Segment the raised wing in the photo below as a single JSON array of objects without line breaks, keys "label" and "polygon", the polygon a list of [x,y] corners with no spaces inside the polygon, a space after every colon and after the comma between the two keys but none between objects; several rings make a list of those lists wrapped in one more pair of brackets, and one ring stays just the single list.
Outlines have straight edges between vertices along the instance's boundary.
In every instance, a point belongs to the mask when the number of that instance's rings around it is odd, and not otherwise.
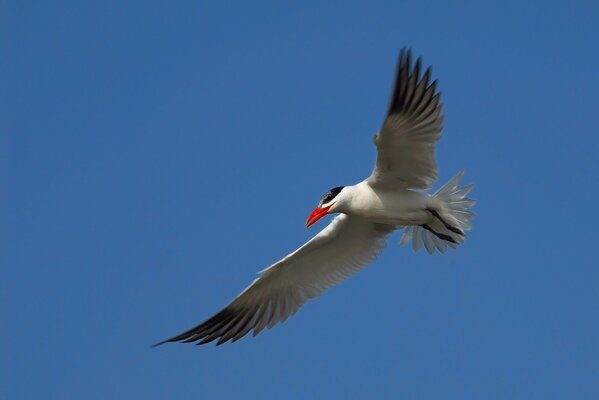
[{"label": "raised wing", "polygon": [[260,272],[259,277],[229,304],[213,316],[199,325],[176,336],[159,343],[182,341],[186,343],[199,341],[197,344],[204,344],[217,339],[219,345],[229,340],[236,341],[253,330],[254,337],[265,328],[270,328],[279,322],[283,322],[291,315],[295,314],[306,301],[317,296],[325,290],[351,275],[374,260],[385,246],[386,236],[394,230],[393,226],[373,223],[357,217],[340,214],[324,229],[302,247],[266,269]]},{"label": "raised wing", "polygon": [[435,159],[435,145],[439,138],[442,129],[443,115],[440,94],[436,92],[436,80],[430,84],[431,68],[427,69],[420,79],[421,58],[412,67],[411,50],[402,49],[400,56],[396,78],[387,114],[380,132],[375,135],[374,141],[378,151],[376,164],[373,173],[367,180],[371,186],[385,188],[396,188],[429,189],[438,176],[438,170]]}]

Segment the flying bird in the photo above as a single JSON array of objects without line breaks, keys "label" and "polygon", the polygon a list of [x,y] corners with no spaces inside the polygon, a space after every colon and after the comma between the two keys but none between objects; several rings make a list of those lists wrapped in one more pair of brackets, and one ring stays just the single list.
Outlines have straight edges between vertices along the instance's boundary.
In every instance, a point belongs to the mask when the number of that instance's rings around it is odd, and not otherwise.
[{"label": "flying bird", "polygon": [[467,197],[473,185],[460,186],[461,172],[432,194],[426,193],[439,176],[435,155],[435,144],[439,140],[443,121],[443,111],[436,80],[431,82],[431,67],[427,68],[421,76],[421,57],[413,63],[411,50],[402,49],[387,113],[380,130],[373,138],[378,153],[374,169],[368,178],[354,185],[334,187],[324,194],[306,221],[307,228],[327,214],[338,214],[325,228],[300,248],[260,272],[258,277],[232,301],[217,313],[200,324],[178,335],[158,343],[177,342],[204,344],[218,339],[217,345],[230,341],[236,341],[252,331],[254,336],[295,314],[304,303],[366,266],[379,256],[386,244],[387,237],[396,229],[404,228],[400,244],[411,241],[414,252],[423,246],[431,255],[436,249],[443,254],[448,247],[455,248],[465,240],[465,230],[471,229],[470,220],[475,216],[470,209],[476,202]]}]

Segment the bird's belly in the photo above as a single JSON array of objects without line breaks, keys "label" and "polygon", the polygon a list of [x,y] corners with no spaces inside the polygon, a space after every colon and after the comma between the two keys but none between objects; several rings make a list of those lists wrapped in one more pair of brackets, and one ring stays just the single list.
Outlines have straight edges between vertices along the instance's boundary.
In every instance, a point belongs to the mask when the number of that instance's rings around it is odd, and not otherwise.
[{"label": "bird's belly", "polygon": [[374,222],[398,226],[403,225],[421,225],[428,222],[430,219],[430,213],[424,210],[401,210],[398,212],[394,212],[387,210],[380,212],[370,212],[361,214],[362,217]]},{"label": "bird's belly", "polygon": [[375,222],[399,226],[400,225],[420,225],[426,223],[430,220],[431,214],[426,209],[429,196],[423,193],[415,192],[407,190],[399,193],[395,192],[388,193],[382,192],[378,192],[367,201],[359,202],[352,204],[352,214],[357,215]]}]

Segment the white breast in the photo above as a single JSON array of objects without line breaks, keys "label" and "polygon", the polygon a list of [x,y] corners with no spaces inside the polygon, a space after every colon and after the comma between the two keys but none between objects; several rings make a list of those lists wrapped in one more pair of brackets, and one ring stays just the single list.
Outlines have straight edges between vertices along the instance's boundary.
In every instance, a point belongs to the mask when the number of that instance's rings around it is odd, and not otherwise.
[{"label": "white breast", "polygon": [[427,194],[404,189],[385,190],[371,187],[368,183],[364,181],[356,185],[344,188],[347,193],[346,201],[340,211],[350,215],[356,215],[370,220],[374,222],[383,223],[392,225],[421,224],[426,223],[430,218],[430,214],[426,210],[431,198]]}]

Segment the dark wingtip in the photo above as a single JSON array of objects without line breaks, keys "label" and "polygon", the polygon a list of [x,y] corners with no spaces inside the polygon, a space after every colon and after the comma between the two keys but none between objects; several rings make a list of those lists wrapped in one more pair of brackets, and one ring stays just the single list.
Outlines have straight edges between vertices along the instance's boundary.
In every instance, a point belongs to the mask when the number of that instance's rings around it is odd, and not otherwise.
[{"label": "dark wingtip", "polygon": [[410,67],[411,67],[412,61],[412,49],[409,47],[405,46],[401,48],[399,58],[399,62],[400,66],[402,65],[406,65],[406,64]]},{"label": "dark wingtip", "polygon": [[169,339],[165,340],[164,340],[154,344],[149,347],[154,348],[166,343],[171,342],[171,340]]},{"label": "dark wingtip", "polygon": [[400,62],[407,60],[405,59],[411,59],[412,48],[405,46],[400,49],[400,58],[399,56]]},{"label": "dark wingtip", "polygon": [[422,57],[417,57],[415,62],[413,64],[412,49],[408,47],[402,47],[399,53],[399,57],[390,101],[387,112],[387,116],[392,114],[401,112],[407,105],[406,101],[409,100],[415,86],[413,81],[410,86],[410,82],[415,79],[415,83],[418,84],[420,80],[419,78],[422,60]]}]

